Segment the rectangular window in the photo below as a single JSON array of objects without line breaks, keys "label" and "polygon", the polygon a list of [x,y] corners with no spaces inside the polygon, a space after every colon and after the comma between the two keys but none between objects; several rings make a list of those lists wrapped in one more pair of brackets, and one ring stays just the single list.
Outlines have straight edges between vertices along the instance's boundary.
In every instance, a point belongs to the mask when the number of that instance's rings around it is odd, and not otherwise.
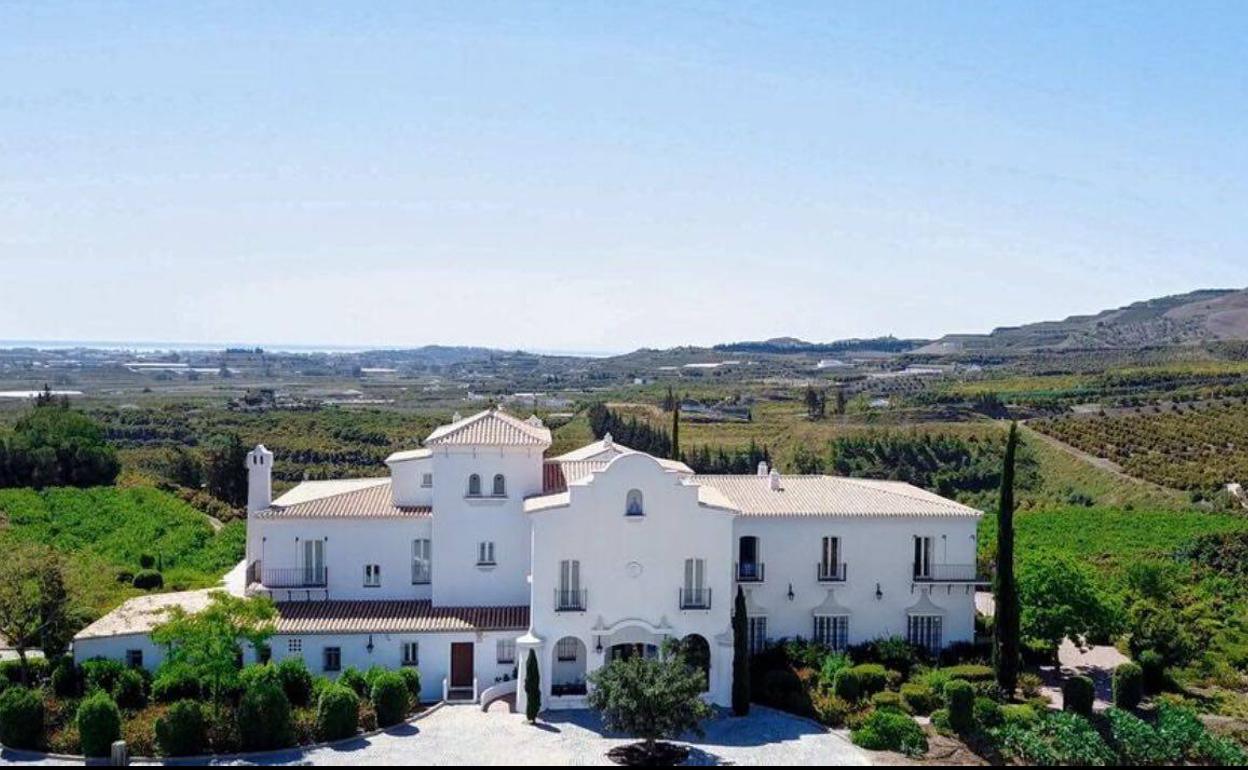
[{"label": "rectangular window", "polygon": [[288,654],[302,654],[302,638],[290,638],[288,641]]},{"label": "rectangular window", "polygon": [[374,564],[370,564],[364,566],[364,587],[380,587],[381,583],[381,576],[380,565]]},{"label": "rectangular window", "polygon": [[822,538],[820,564],[820,578],[824,580],[842,580],[840,537],[827,536]]},{"label": "rectangular window", "polygon": [[763,616],[757,616],[748,618],[748,640],[749,650],[751,654],[755,654],[764,651],[766,647],[767,635],[767,619]]},{"label": "rectangular window", "polygon": [[126,666],[133,668],[141,668],[143,665],[143,651],[140,649],[128,649],[126,652]]},{"label": "rectangular window", "polygon": [[261,644],[257,649],[257,662],[262,665],[269,663],[272,657],[272,652],[271,647],[267,644]]},{"label": "rectangular window", "polygon": [[495,565],[495,545],[493,541],[484,541],[479,543],[478,552],[478,565]]},{"label": "rectangular window", "polygon": [[402,665],[410,667],[419,665],[419,642],[404,642],[402,645]]},{"label": "rectangular window", "polygon": [[497,643],[497,662],[500,664],[511,664],[515,663],[516,657],[516,644],[514,640],[500,639]]},{"label": "rectangular window", "polygon": [[813,638],[815,642],[835,651],[844,651],[848,644],[848,616],[814,616],[814,631]]},{"label": "rectangular window", "polygon": [[431,582],[431,539],[415,539],[412,545],[412,584],[427,584]]},{"label": "rectangular window", "polygon": [[324,545],[324,540],[304,540],[303,545],[303,573],[302,577],[304,586],[321,586],[326,584],[326,575]]},{"label": "rectangular window", "polygon": [[424,473],[422,476],[421,486],[425,488],[431,488],[433,485],[433,473]]},{"label": "rectangular window", "polygon": [[341,651],[340,647],[326,647],[323,651],[323,671],[328,672],[337,672],[341,670]]},{"label": "rectangular window", "polygon": [[908,619],[907,636],[908,641],[917,646],[921,646],[932,653],[937,653],[942,649],[943,621],[942,616],[928,615],[910,615]]},{"label": "rectangular window", "polygon": [[914,578],[931,578],[932,574],[931,569],[932,564],[933,538],[924,536],[914,536]]},{"label": "rectangular window", "polygon": [[578,656],[579,639],[573,637],[564,637],[557,642],[556,652],[557,660],[565,662],[576,661]]}]

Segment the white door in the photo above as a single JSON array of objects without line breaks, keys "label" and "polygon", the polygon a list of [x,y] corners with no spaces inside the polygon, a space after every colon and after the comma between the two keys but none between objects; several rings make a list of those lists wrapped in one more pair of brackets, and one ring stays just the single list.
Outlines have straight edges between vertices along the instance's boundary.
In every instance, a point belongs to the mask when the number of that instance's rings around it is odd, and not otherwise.
[{"label": "white door", "polygon": [[320,540],[304,540],[304,584],[310,586],[321,585],[324,581],[324,542]]}]

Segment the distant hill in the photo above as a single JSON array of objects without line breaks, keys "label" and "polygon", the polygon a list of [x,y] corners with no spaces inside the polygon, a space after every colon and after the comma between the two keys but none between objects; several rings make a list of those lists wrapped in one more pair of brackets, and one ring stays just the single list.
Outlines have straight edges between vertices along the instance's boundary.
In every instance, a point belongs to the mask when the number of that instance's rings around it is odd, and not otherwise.
[{"label": "distant hill", "polygon": [[1072,316],[1060,321],[1046,321],[1014,327],[1000,327],[985,335],[948,335],[912,351],[920,355],[951,355],[965,352],[1018,353],[1041,349],[1105,349],[1192,344],[1228,340],[1248,340],[1248,290],[1209,289],[1143,301],[1092,315]]},{"label": "distant hill", "polygon": [[714,346],[713,350],[729,352],[772,353],[776,354],[795,353],[824,354],[833,354],[855,352],[879,352],[898,353],[910,351],[924,345],[927,340],[908,340],[887,336],[868,339],[854,339],[842,340],[825,343],[814,343],[791,337],[782,337],[759,341],[747,341],[722,344]]}]

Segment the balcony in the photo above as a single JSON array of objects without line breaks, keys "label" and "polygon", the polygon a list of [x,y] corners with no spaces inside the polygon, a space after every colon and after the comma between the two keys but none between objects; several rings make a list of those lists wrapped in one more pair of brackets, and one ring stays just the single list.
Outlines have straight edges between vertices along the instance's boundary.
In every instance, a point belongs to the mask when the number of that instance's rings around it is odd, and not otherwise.
[{"label": "balcony", "polygon": [[431,583],[431,566],[427,564],[419,564],[413,565],[412,574],[412,585],[427,585]]},{"label": "balcony", "polygon": [[261,571],[261,584],[266,588],[325,588],[328,584],[328,567],[270,568],[266,568]]},{"label": "balcony", "polygon": [[823,583],[830,583],[845,582],[847,578],[847,568],[845,563],[827,563],[821,562],[817,564],[817,581]]},{"label": "balcony", "polygon": [[912,580],[917,583],[958,583],[975,584],[988,582],[987,578],[979,574],[977,564],[929,564],[923,570],[922,565],[914,564],[912,568]]},{"label": "balcony", "polygon": [[765,564],[761,562],[738,562],[735,569],[737,582],[741,582],[760,583],[764,581],[765,575]]},{"label": "balcony", "polygon": [[572,590],[558,589],[555,589],[555,612],[585,612],[587,605],[587,589]]},{"label": "balcony", "polygon": [[711,588],[681,588],[679,594],[679,605],[681,610],[709,610],[711,607]]}]

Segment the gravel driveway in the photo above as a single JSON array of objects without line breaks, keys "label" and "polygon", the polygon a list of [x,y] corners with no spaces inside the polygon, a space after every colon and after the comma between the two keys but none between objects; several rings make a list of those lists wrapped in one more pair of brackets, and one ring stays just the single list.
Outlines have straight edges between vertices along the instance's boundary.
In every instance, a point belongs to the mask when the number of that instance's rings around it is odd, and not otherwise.
[{"label": "gravel driveway", "polygon": [[[604,752],[629,740],[603,735],[597,716],[587,711],[550,712],[550,719],[533,727],[525,723],[522,715],[496,712],[485,713],[473,705],[444,706],[413,723],[373,737],[330,748],[272,754],[259,758],[257,763],[277,765],[466,765],[475,764],[498,765],[611,765]],[[721,715],[707,723],[705,738],[692,742],[690,764],[787,765],[870,765],[867,756],[841,735],[827,731],[813,723],[755,705],[750,716],[742,719]],[[19,762],[16,756],[0,755],[0,765]]]}]

